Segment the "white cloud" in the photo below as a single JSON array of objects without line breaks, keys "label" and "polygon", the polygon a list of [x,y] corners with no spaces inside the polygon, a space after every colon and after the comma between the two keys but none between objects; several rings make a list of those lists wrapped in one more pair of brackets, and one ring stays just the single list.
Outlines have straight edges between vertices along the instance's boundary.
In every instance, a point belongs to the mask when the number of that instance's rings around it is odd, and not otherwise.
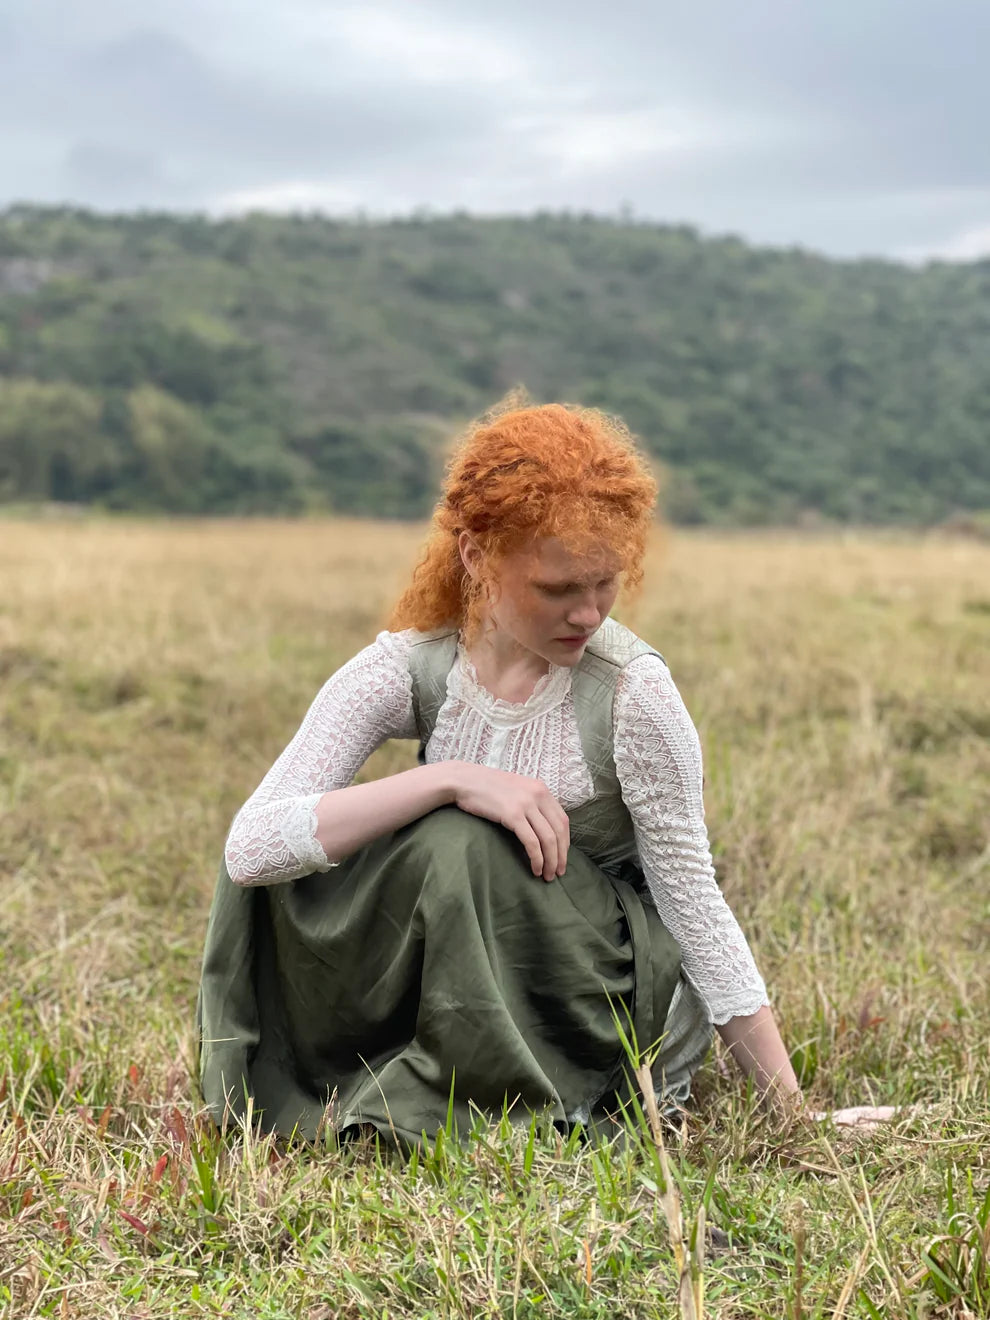
[{"label": "white cloud", "polygon": [[673,104],[655,106],[598,108],[593,93],[584,90],[579,94],[561,95],[545,107],[529,108],[509,116],[507,126],[535,156],[553,165],[562,176],[579,176],[587,172],[614,171],[651,160],[663,167],[681,158],[703,160],[708,153],[787,141],[807,134],[808,126],[788,125],[779,121],[761,121],[754,116],[720,117],[702,109]]},{"label": "white cloud", "polygon": [[207,210],[216,215],[236,215],[254,211],[266,211],[284,213],[313,211],[340,214],[354,214],[366,204],[366,193],[360,186],[326,182],[297,180],[252,188],[234,190],[219,194],[208,203]]},{"label": "white cloud", "polygon": [[619,165],[660,154],[685,151],[704,144],[709,137],[705,127],[682,113],[655,108],[632,110],[597,110],[575,111],[564,106],[548,112],[525,112],[509,117],[509,127],[526,141],[531,150],[554,164],[562,173],[569,174]]},{"label": "white cloud", "polygon": [[910,245],[899,248],[896,254],[900,259],[913,264],[922,264],[929,261],[968,262],[990,257],[990,222],[962,229],[942,242],[925,245]]}]

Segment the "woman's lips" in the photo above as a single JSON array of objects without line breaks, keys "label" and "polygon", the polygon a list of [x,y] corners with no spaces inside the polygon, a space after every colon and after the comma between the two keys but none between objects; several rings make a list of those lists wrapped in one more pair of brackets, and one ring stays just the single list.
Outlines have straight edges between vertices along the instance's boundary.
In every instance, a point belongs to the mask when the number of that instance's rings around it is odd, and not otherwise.
[{"label": "woman's lips", "polygon": [[573,647],[577,647],[586,643],[590,639],[586,634],[580,636],[560,638],[556,639],[560,644]]}]

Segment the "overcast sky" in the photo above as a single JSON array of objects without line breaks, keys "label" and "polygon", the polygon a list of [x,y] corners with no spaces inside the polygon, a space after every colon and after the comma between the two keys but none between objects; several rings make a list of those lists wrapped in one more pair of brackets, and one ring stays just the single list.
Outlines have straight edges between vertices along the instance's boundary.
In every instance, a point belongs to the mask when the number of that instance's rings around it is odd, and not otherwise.
[{"label": "overcast sky", "polygon": [[0,201],[73,202],[103,209],[163,208],[233,214],[251,208],[397,214],[419,207],[489,213],[568,208],[695,224],[708,233],[735,232],[759,243],[798,244],[838,255],[971,259],[990,253],[990,0],[503,0],[378,0],[349,4],[327,0],[0,0]]}]

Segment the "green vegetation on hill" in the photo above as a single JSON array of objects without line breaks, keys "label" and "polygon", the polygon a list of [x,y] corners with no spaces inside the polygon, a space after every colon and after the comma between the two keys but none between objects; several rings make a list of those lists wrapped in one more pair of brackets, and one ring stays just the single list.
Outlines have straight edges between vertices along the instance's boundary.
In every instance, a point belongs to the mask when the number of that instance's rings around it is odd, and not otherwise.
[{"label": "green vegetation on hill", "polygon": [[668,469],[668,512],[681,522],[786,523],[812,515],[862,522],[932,522],[964,510],[990,509],[990,262],[914,270],[879,261],[840,263],[802,252],[757,250],[735,239],[702,240],[693,230],[549,213],[526,219],[414,218],[386,223],[257,215],[230,221],[148,214],[120,217],[20,206],[0,214],[0,501],[48,500],[93,503],[117,509],[223,512],[333,510],[389,516],[420,516],[429,506],[444,440],[457,421],[480,411],[521,380],[537,400],[565,397],[620,412]]}]

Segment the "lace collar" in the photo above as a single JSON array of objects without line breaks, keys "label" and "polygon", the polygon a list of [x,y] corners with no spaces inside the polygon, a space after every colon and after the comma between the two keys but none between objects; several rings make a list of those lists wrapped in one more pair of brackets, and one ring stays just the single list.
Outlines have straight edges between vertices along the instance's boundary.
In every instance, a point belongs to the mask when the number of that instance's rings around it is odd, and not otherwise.
[{"label": "lace collar", "polygon": [[549,672],[539,678],[531,695],[525,702],[512,702],[493,696],[480,682],[473,664],[459,642],[454,664],[447,678],[448,695],[458,698],[474,709],[493,725],[511,727],[523,724],[551,710],[562,703],[570,690],[572,671],[569,667],[550,664]]}]

